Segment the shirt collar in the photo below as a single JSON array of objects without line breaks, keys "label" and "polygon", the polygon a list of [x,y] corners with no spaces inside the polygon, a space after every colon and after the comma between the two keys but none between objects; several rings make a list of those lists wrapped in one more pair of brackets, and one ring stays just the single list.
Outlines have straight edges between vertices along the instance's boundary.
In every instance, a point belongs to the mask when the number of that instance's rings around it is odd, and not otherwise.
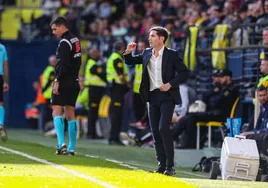
[{"label": "shirt collar", "polygon": [[[158,56],[162,56],[162,55],[164,51],[165,46],[163,44],[163,47],[159,50],[158,54],[160,55]],[[152,49],[152,54],[154,54],[154,49]]]},{"label": "shirt collar", "polygon": [[63,33],[61,37],[62,38],[63,38],[70,32],[68,31],[67,31]]}]

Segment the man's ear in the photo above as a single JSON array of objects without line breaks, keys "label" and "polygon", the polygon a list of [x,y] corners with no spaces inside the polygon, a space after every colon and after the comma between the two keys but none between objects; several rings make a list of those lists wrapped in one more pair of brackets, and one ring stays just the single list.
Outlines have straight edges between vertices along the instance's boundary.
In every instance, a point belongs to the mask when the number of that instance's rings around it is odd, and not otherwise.
[{"label": "man's ear", "polygon": [[160,40],[164,41],[163,42],[164,44],[165,37],[161,36],[160,35]]}]

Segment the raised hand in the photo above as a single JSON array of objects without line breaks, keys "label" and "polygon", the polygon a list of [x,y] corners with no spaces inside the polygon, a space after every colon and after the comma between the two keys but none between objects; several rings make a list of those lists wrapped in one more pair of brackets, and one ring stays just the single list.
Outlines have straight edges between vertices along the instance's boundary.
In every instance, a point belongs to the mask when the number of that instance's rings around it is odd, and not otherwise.
[{"label": "raised hand", "polygon": [[125,53],[128,54],[132,52],[136,49],[137,44],[134,42],[132,42],[127,45],[127,49],[126,49]]}]

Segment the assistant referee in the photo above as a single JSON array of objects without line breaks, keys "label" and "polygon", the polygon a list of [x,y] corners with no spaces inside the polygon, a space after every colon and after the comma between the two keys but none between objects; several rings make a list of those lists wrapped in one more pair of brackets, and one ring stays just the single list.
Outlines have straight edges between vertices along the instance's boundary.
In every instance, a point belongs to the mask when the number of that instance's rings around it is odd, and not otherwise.
[{"label": "assistant referee", "polygon": [[[53,33],[56,37],[60,39],[56,54],[57,62],[55,69],[55,78],[51,100],[53,112],[54,124],[56,130],[58,142],[58,146],[56,154],[61,155],[74,155],[75,144],[76,140],[77,128],[77,124],[75,118],[75,111],[74,109],[77,97],[80,89],[78,81],[78,75],[81,63],[81,47],[79,39],[75,36],[70,33],[68,27],[68,23],[64,17],[58,17],[52,21],[50,25]],[[64,122],[62,116],[63,107],[64,109],[65,117],[68,121],[68,128],[69,144],[68,149],[64,141]]]}]

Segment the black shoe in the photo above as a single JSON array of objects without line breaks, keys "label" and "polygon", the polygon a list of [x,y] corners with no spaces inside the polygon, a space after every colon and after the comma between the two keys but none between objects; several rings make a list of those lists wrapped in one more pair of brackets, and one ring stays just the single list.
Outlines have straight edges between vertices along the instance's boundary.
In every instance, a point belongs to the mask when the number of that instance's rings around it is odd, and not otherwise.
[{"label": "black shoe", "polygon": [[115,145],[122,146],[126,146],[119,140],[109,140],[109,145]]},{"label": "black shoe", "polygon": [[73,151],[68,151],[68,150],[64,152],[63,155],[69,155],[74,156],[75,154],[75,152]]},{"label": "black shoe", "polygon": [[164,170],[164,175],[171,176],[175,175],[176,173],[175,168],[173,167],[169,168],[166,168],[165,172]]},{"label": "black shoe", "polygon": [[263,178],[263,182],[268,182],[268,175],[265,175]]},{"label": "black shoe", "polygon": [[0,127],[0,136],[2,141],[5,142],[7,139],[7,133],[4,127]]},{"label": "black shoe", "polygon": [[158,173],[163,174],[165,171],[165,167],[157,167],[159,168],[153,171],[148,171],[151,173]]},{"label": "black shoe", "polygon": [[67,147],[64,143],[61,147],[56,150],[56,155],[62,155],[67,151]]}]

